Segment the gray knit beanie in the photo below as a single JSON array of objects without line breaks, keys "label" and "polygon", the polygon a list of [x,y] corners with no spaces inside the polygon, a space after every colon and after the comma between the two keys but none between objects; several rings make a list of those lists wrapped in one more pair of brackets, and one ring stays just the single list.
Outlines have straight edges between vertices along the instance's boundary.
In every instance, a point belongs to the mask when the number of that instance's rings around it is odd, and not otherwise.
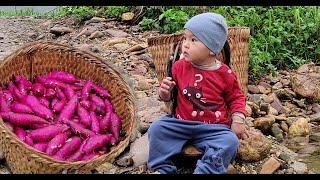
[{"label": "gray knit beanie", "polygon": [[222,49],[227,39],[228,28],[225,19],[222,15],[214,13],[203,13],[193,17],[185,24],[184,28],[190,30],[193,34],[195,36],[203,43],[213,52],[215,53],[219,53]]}]

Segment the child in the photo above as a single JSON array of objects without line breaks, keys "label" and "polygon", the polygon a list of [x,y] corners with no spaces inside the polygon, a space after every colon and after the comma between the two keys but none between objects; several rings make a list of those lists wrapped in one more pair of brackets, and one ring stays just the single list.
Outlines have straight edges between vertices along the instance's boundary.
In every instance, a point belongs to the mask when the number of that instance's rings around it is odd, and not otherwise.
[{"label": "child", "polygon": [[[177,102],[177,106],[175,110],[175,115],[166,115],[161,117],[152,123],[148,131],[149,137],[149,147],[148,168],[162,174],[171,173],[175,173],[177,169],[171,161],[172,156],[180,153],[187,142],[191,142],[194,146],[203,152],[203,157],[197,161],[196,167],[194,171],[195,174],[217,174],[226,173],[228,165],[234,160],[239,146],[238,138],[245,139],[248,137],[247,127],[245,123],[245,97],[241,90],[235,74],[228,66],[217,60],[217,55],[222,49],[227,39],[227,25],[223,16],[213,13],[205,13],[194,16],[185,24],[184,37],[182,47],[182,54],[183,58],[173,64],[172,71],[173,78],[168,77],[164,78],[158,90],[160,98],[164,101],[170,101],[172,88],[176,86],[178,90]],[[231,114],[231,121],[227,115],[228,110]]]}]

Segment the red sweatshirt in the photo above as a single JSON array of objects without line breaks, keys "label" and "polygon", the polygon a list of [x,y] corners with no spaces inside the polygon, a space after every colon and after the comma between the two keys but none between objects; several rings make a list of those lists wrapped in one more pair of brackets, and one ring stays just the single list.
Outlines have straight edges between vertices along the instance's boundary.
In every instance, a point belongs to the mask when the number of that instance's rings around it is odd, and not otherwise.
[{"label": "red sweatshirt", "polygon": [[179,119],[188,120],[200,121],[208,123],[231,124],[227,114],[228,110],[231,114],[238,112],[246,114],[245,107],[245,97],[241,90],[235,73],[226,65],[222,63],[218,69],[212,70],[205,70],[194,67],[190,62],[182,59],[174,63],[172,68],[173,80],[176,82],[178,90],[178,96],[177,101],[176,114]]}]

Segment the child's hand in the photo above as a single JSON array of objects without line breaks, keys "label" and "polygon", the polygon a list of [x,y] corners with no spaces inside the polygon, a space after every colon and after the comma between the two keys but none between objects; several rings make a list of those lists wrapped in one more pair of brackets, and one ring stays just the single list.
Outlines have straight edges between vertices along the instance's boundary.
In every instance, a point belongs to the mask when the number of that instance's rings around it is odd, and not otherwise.
[{"label": "child's hand", "polygon": [[171,77],[165,77],[162,81],[162,82],[158,90],[158,93],[160,97],[163,101],[170,101],[171,91],[176,84],[172,79]]},{"label": "child's hand", "polygon": [[237,116],[233,116],[233,120],[231,126],[231,128],[235,134],[236,134],[239,139],[247,139],[249,136],[248,130],[248,126],[246,124],[243,119]]}]

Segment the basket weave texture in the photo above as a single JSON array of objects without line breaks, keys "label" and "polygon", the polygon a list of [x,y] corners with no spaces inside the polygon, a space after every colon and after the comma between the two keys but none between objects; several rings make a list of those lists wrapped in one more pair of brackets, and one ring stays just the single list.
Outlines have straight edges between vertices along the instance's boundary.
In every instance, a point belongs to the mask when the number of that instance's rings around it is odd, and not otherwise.
[{"label": "basket weave texture", "polygon": [[[247,27],[228,27],[228,40],[230,48],[231,58],[230,62],[226,62],[225,56],[225,52],[223,51],[218,55],[218,59],[229,66],[236,74],[242,90],[247,95],[248,74],[249,56],[249,45],[250,29]],[[168,57],[172,52],[172,48],[175,43],[179,42],[182,38],[182,34],[172,34],[168,35],[164,35],[153,37],[148,39],[148,49],[152,56],[154,62],[158,80],[160,83],[164,77],[167,76],[167,71],[166,73]]]},{"label": "basket weave texture", "polygon": [[93,169],[104,163],[113,162],[118,155],[123,152],[127,146],[136,126],[135,119],[135,100],[130,88],[126,82],[116,70],[112,66],[105,63],[105,60],[89,52],[83,51],[69,46],[50,42],[41,41],[31,43],[23,47],[4,59],[0,66],[0,84],[3,88],[16,75],[22,75],[28,78],[32,81],[38,75],[42,75],[54,70],[66,71],[86,80],[90,79],[94,82],[109,90],[111,97],[110,99],[114,107],[115,112],[118,114],[122,121],[122,128],[126,133],[125,138],[120,141],[119,144],[111,148],[110,152],[99,157],[87,161],[69,162],[59,161],[54,159],[47,155],[28,146],[23,142],[12,132],[5,126],[2,119],[0,117],[0,145],[3,149],[6,160],[10,168],[13,173],[21,173],[25,174],[36,173],[56,174],[61,173],[65,170],[73,172],[76,171],[84,173],[89,173]]}]

